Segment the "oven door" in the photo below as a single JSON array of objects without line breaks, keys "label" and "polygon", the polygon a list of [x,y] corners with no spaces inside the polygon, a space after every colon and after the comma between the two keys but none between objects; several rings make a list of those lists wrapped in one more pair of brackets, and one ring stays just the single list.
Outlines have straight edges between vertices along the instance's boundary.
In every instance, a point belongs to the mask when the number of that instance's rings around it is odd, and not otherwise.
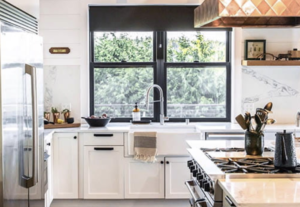
[{"label": "oven door", "polygon": [[186,181],[185,184],[187,187],[191,195],[191,198],[189,200],[191,207],[213,207],[213,204],[209,203],[205,195],[201,189],[194,180],[189,180],[191,181]]}]

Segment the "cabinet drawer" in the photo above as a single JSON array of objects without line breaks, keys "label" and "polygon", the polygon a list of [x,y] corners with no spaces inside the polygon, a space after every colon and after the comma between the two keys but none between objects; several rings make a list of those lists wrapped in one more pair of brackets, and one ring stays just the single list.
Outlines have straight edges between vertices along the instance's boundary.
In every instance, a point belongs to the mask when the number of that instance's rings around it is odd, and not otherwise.
[{"label": "cabinet drawer", "polygon": [[80,139],[82,139],[85,146],[86,145],[117,145],[121,146],[124,145],[123,140],[124,140],[123,135],[124,137],[124,133],[120,132],[121,133],[81,133],[80,135]]}]

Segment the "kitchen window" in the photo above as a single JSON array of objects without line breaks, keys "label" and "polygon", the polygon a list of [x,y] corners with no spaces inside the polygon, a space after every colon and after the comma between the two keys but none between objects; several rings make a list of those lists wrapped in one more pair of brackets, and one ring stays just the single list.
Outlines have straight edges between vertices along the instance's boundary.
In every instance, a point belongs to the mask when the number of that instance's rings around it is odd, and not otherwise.
[{"label": "kitchen window", "polygon": [[[165,103],[165,112],[171,121],[185,121],[186,117],[192,121],[230,121],[230,41],[231,29],[196,29],[181,22],[171,26],[167,23],[164,30],[159,30],[150,25],[148,29],[144,24],[135,23],[136,19],[126,26],[126,23],[115,30],[107,31],[111,26],[104,23],[98,25],[96,20],[90,22],[90,114],[100,115],[105,113],[114,118],[112,121],[129,121],[136,101],[140,106],[142,118],[159,122],[159,103],[150,104],[149,111],[145,107],[145,99],[147,88],[154,84],[159,84],[163,88]],[[150,95],[150,101],[159,97],[155,89]],[[96,18],[97,13],[90,15],[90,19]],[[123,10],[117,10],[121,16]],[[169,9],[164,12],[160,12],[163,16]],[[102,26],[104,31],[100,30]],[[116,9],[112,7],[112,11]]]}]

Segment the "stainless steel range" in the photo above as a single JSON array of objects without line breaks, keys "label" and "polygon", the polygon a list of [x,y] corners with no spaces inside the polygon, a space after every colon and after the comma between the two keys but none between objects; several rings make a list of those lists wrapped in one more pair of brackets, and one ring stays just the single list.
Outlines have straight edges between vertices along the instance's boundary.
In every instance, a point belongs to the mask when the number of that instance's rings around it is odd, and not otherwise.
[{"label": "stainless steel range", "polygon": [[[224,179],[228,178],[232,179],[237,178],[275,178],[300,177],[300,165],[293,171],[274,168],[273,157],[274,151],[270,148],[265,148],[265,153],[261,156],[247,156],[243,148],[202,148],[200,149],[187,149],[193,158],[187,164],[191,173],[191,180],[186,182],[186,184],[192,196],[190,200],[191,206],[200,207],[223,207],[223,192],[218,183],[218,179]],[[234,206],[234,205],[227,196],[226,199],[230,206]]]}]

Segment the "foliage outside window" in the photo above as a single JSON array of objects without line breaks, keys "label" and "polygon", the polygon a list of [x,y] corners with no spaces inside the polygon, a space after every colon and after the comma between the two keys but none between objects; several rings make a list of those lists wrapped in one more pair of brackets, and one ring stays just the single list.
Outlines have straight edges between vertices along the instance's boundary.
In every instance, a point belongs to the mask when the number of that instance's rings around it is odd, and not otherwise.
[{"label": "foliage outside window", "polygon": [[[209,119],[228,118],[227,107],[227,96],[228,90],[227,81],[229,68],[226,55],[228,44],[225,40],[229,32],[221,31],[193,31],[189,32],[164,32],[166,37],[165,41],[166,48],[164,48],[166,56],[163,60],[163,69],[159,66],[154,45],[156,44],[156,32],[94,32],[93,37],[93,64],[92,68],[93,78],[93,95],[94,99],[93,108],[94,114],[98,115],[104,113],[116,118],[130,118],[135,101],[139,103],[142,111],[142,117],[153,118],[160,111],[154,111],[153,104],[147,112],[145,108],[145,97],[147,88],[155,83],[162,86],[164,83],[155,82],[155,72],[165,71],[166,77],[162,78],[166,80],[165,93],[166,110],[169,117],[178,119],[183,118],[191,118],[197,120],[204,118]],[[153,96],[151,93],[151,98],[153,101]]]}]

